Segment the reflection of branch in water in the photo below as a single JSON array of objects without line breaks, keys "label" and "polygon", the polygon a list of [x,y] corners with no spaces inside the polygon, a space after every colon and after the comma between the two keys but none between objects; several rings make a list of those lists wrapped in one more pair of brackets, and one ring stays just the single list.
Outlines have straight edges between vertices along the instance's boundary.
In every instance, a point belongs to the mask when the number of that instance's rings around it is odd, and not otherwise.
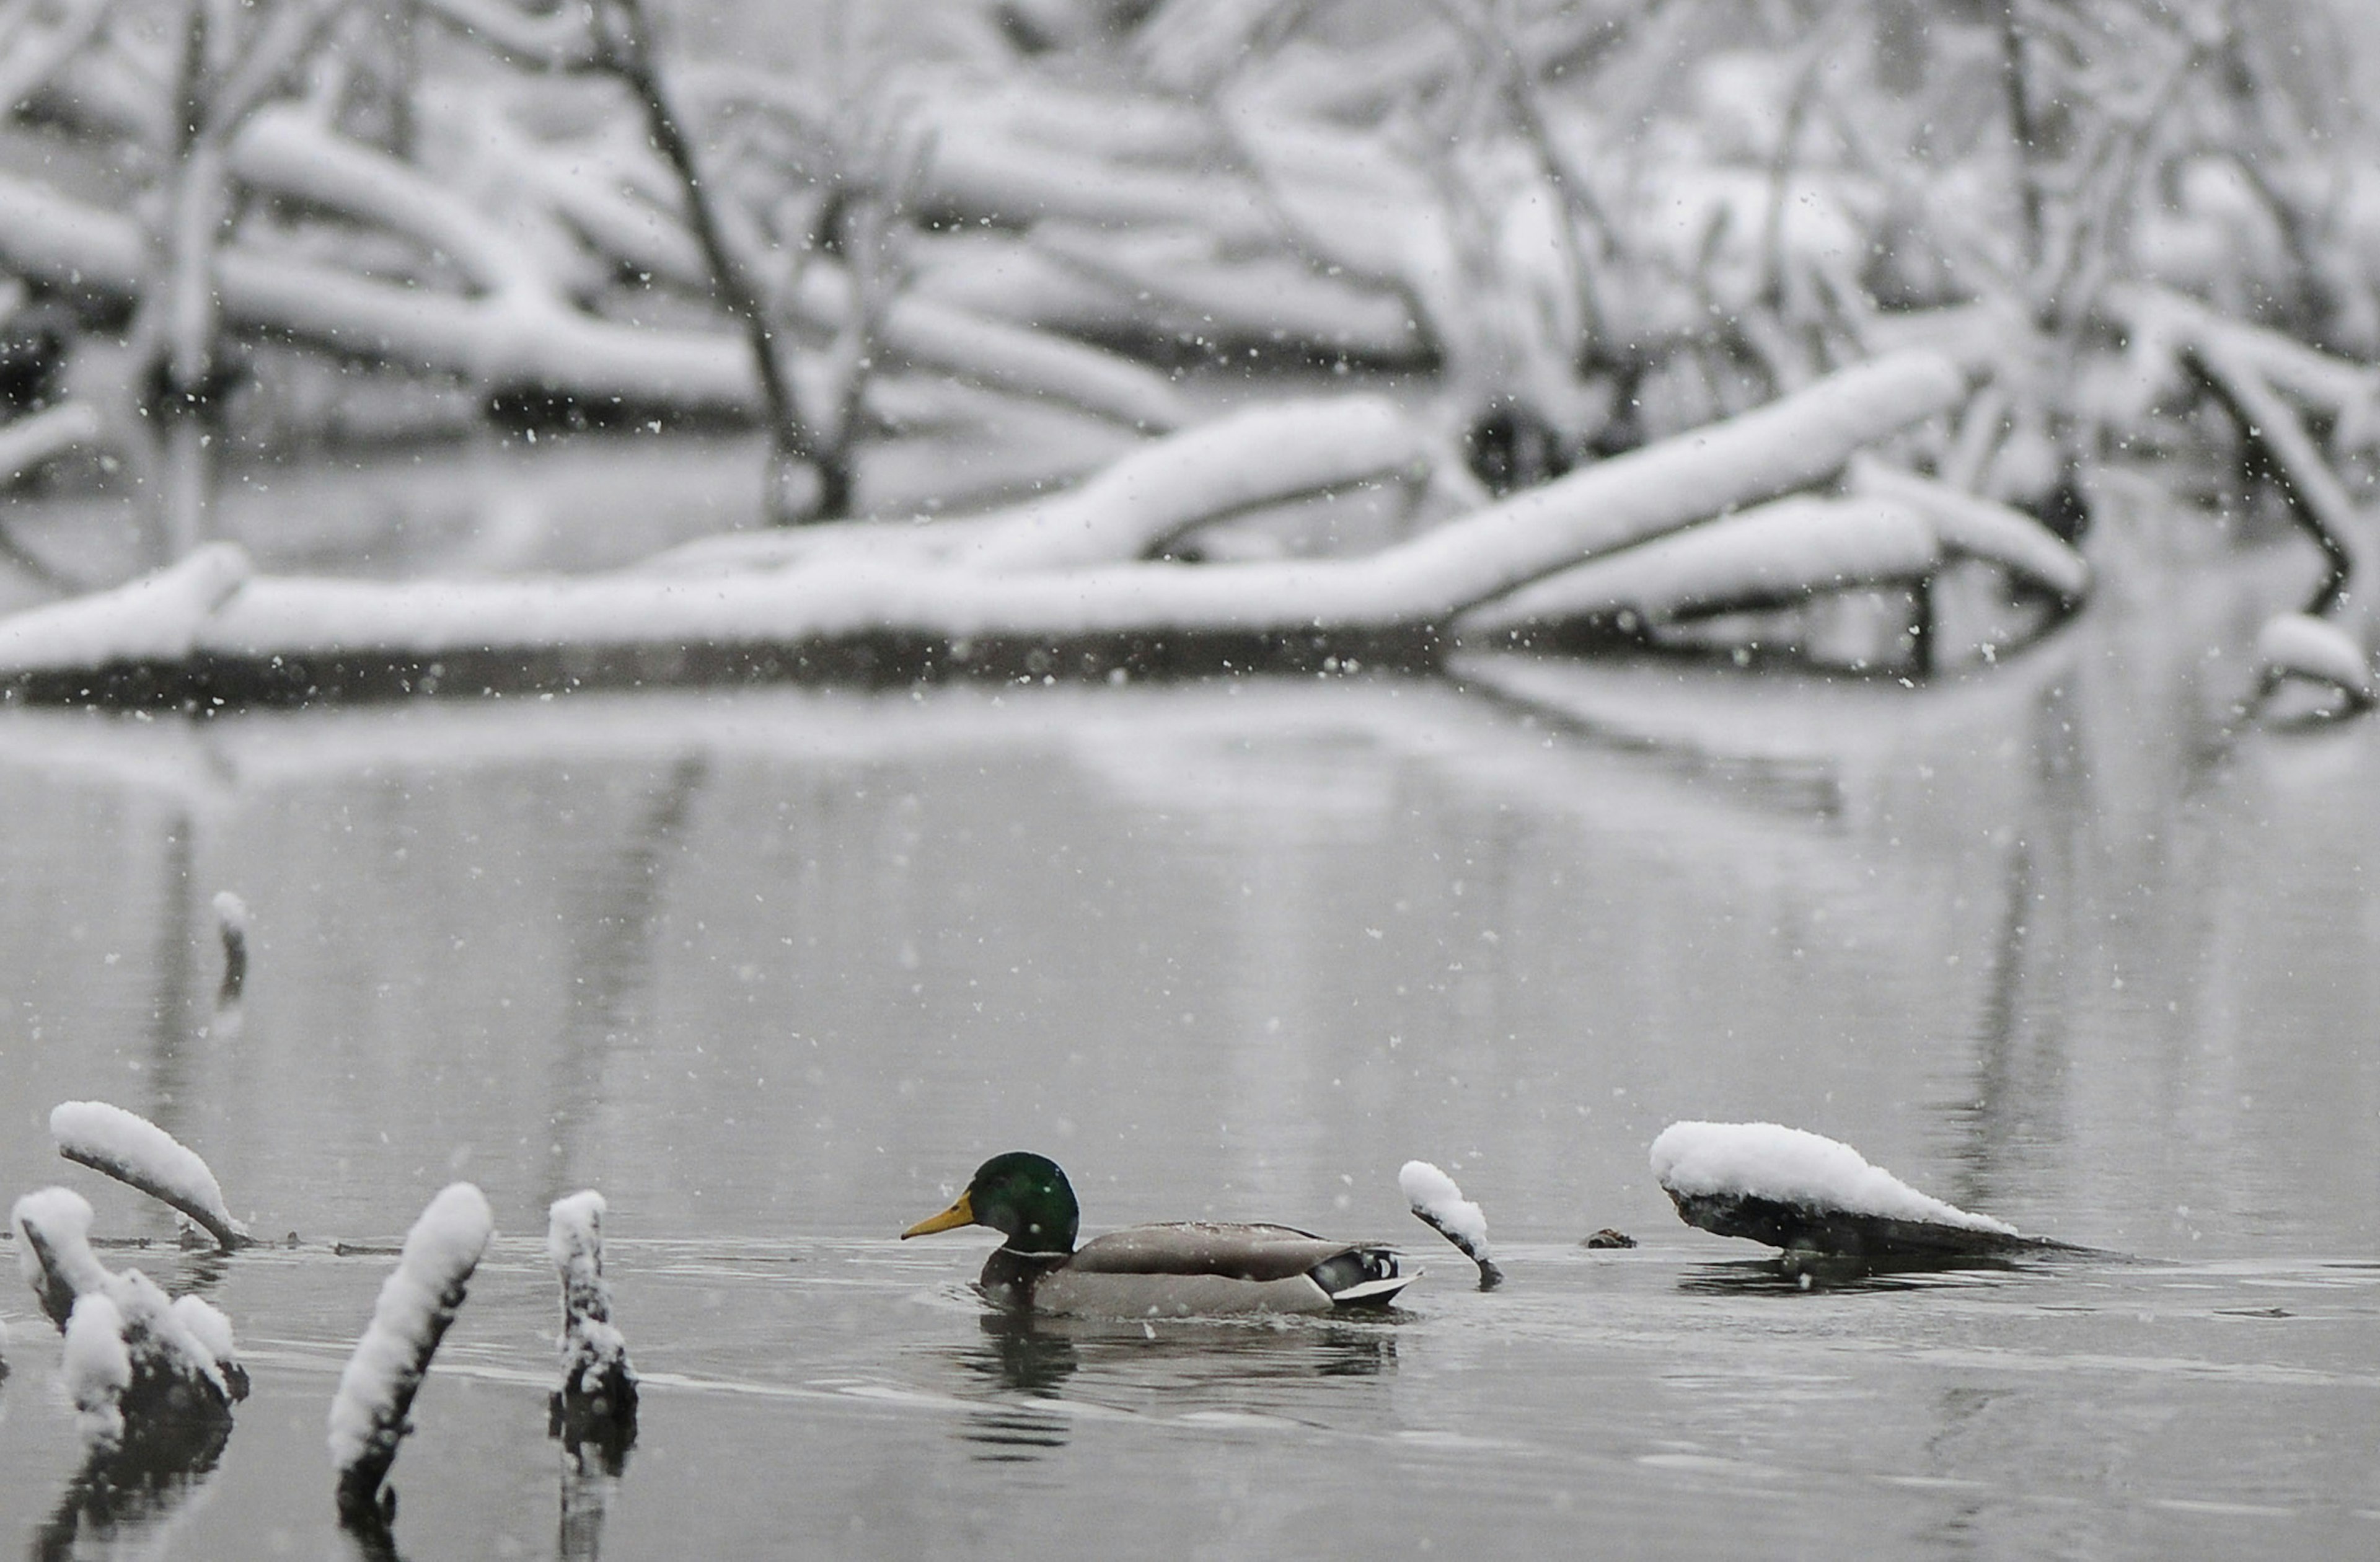
[{"label": "reflection of branch in water", "polygon": [[2004,1182],[2011,1165],[2034,1164],[2022,1144],[2051,1127],[2052,1098],[2064,1066],[2064,1022],[2055,1003],[2028,1006],[2025,995],[2046,973],[2055,976],[2064,943],[2055,919],[2070,892],[2073,824],[2093,811],[2085,770],[2074,750],[2075,711],[2060,692],[2054,691],[2034,710],[2035,774],[2043,797],[2030,827],[2021,827],[2005,863],[2006,889],[1977,1030],[1979,1048],[1973,1085],[1947,1114],[1962,1131],[1955,1152],[1954,1202],[1985,1211],[2010,1193]]},{"label": "reflection of branch in water", "polygon": [[98,1546],[164,1521],[186,1502],[217,1465],[233,1426],[227,1414],[138,1422],[122,1446],[96,1446],[67,1484],[52,1514],[37,1531],[30,1554],[35,1562],[65,1562],[83,1550],[85,1541]]},{"label": "reflection of branch in water", "polygon": [[1966,1208],[1984,1209],[1993,1204],[1999,1172],[2012,1138],[2023,1129],[2012,1080],[2022,982],[2034,907],[2032,853],[2021,838],[2010,852],[2004,909],[1991,956],[1991,965],[1979,1027],[1980,1053],[1971,1099],[1956,1104],[1951,1112],[1969,1129],[1957,1153],[1957,1202]]},{"label": "reflection of branch in water", "polygon": [[560,1510],[556,1556],[559,1562],[598,1562],[602,1527],[611,1493],[625,1460],[625,1449],[615,1460],[590,1469],[579,1446],[565,1445],[560,1488]]},{"label": "reflection of branch in water", "polygon": [[[1982,1422],[1985,1412],[2009,1391],[1961,1386],[1947,1389],[1940,1397],[1942,1425],[1923,1443],[1926,1455],[1923,1470],[1943,1475],[1962,1468],[1964,1461],[1949,1445]],[[1981,1519],[1985,1505],[1978,1488],[1976,1495],[1950,1497],[1946,1512],[1922,1531],[1944,1555],[1973,1556],[1985,1548],[1978,1544]]]},{"label": "reflection of branch in water", "polygon": [[182,1127],[182,1104],[187,1085],[188,1037],[186,1023],[193,977],[188,905],[193,860],[194,820],[185,812],[175,816],[168,826],[160,904],[161,909],[156,985],[152,1003],[152,1056],[149,1073],[151,1097],[145,1116],[171,1134]]},{"label": "reflection of branch in water", "polygon": [[628,1028],[631,999],[648,981],[651,963],[650,932],[662,885],[662,866],[683,833],[695,796],[708,774],[708,760],[698,753],[680,760],[658,791],[618,860],[609,865],[574,903],[589,914],[576,938],[566,993],[568,1006],[554,1062],[548,1198],[558,1197],[580,1181],[576,1166],[579,1137],[597,1108],[605,1060]]}]

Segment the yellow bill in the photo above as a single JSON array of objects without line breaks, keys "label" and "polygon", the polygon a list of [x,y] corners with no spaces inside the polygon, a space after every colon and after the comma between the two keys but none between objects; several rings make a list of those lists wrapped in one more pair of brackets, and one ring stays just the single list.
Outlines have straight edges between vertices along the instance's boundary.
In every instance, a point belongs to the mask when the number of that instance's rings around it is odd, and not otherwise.
[{"label": "yellow bill", "polygon": [[963,1193],[944,1211],[918,1222],[900,1234],[903,1239],[917,1236],[930,1234],[975,1224],[976,1220],[968,1193]]}]

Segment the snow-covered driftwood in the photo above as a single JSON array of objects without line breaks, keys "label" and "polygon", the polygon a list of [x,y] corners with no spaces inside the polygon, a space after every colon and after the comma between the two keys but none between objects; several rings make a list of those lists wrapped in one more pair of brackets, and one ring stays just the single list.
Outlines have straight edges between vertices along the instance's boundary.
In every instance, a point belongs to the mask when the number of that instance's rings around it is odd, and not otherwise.
[{"label": "snow-covered driftwood", "polygon": [[1414,1214],[1478,1265],[1480,1290],[1492,1290],[1502,1283],[1504,1275],[1490,1255],[1485,1214],[1478,1203],[1464,1199],[1452,1178],[1430,1162],[1415,1160],[1405,1163],[1399,1173],[1399,1185]]},{"label": "snow-covered driftwood", "polygon": [[1771,1123],[1718,1123],[1689,1121],[1670,1125],[1654,1141],[1649,1153],[1653,1174],[1685,1222],[1719,1235],[1743,1238],[1790,1251],[1872,1259],[1922,1259],[1987,1255],[2052,1246],[1992,1217],[1964,1211],[1913,1190],[1839,1141]]},{"label": "snow-covered driftwood", "polygon": [[561,1285],[563,1324],[556,1343],[563,1379],[551,1402],[552,1431],[572,1442],[623,1443],[634,1436],[638,1394],[636,1374],[629,1362],[624,1335],[613,1322],[611,1291],[603,1275],[601,1226],[607,1204],[600,1193],[587,1190],[552,1203],[547,1245]]},{"label": "snow-covered driftwood", "polygon": [[[214,256],[214,278],[226,323],[313,345],[342,356],[459,375],[492,393],[532,388],[589,401],[700,413],[753,413],[762,390],[745,340],[724,329],[638,324],[592,315],[568,303],[533,261],[498,226],[419,169],[325,130],[294,110],[261,113],[229,147],[228,165],[258,189],[310,201],[407,234],[450,260],[474,290],[457,293],[373,276],[298,254],[234,244]],[[887,348],[906,364],[990,386],[1053,399],[1136,426],[1164,431],[1184,420],[1182,399],[1159,374],[1111,354],[1020,329],[929,299],[894,300],[881,323]],[[147,254],[138,224],[14,176],[0,175],[0,263],[52,286],[129,300],[145,286]]]},{"label": "snow-covered driftwood", "polygon": [[166,1203],[206,1230],[222,1251],[232,1251],[251,1242],[245,1226],[230,1214],[215,1177],[201,1157],[142,1117],[104,1102],[86,1101],[59,1104],[50,1115],[49,1128],[62,1156],[98,1170]]},{"label": "snow-covered driftwood", "polygon": [[1779,605],[1826,592],[1920,580],[1938,567],[1943,554],[1936,529],[1911,506],[1888,501],[1789,498],[1743,511],[1597,558],[1530,585],[1457,621],[1466,641],[1543,624],[1617,620],[1626,626],[1653,625],[1721,612]]},{"label": "snow-covered driftwood", "polygon": [[237,1361],[231,1324],[217,1309],[195,1295],[172,1299],[138,1269],[112,1273],[98,1260],[88,1240],[93,1213],[87,1202],[67,1189],[52,1188],[20,1198],[11,1211],[21,1266],[44,1312],[65,1335],[67,1385],[86,1439],[95,1444],[119,1445],[149,1427],[223,1415],[248,1393],[248,1378]]},{"label": "snow-covered driftwood", "polygon": [[1005,509],[933,523],[836,522],[702,539],[644,562],[639,573],[688,576],[835,564],[955,565],[1003,573],[1135,561],[1151,555],[1204,526],[1255,510],[1390,483],[1424,487],[1444,482],[1451,456],[1421,422],[1381,397],[1360,396],[1288,400],[1232,412],[1130,451],[1076,487]]},{"label": "snow-covered driftwood", "polygon": [[480,1189],[458,1182],[439,1192],[407,1234],[396,1269],[382,1285],[370,1323],[344,1370],[329,1416],[329,1447],[336,1477],[336,1505],[343,1524],[367,1529],[387,1523],[395,1514],[395,1493],[384,1484],[408,1425],[409,1409],[441,1341],[466,1297],[468,1281],[493,1235],[492,1214]]},{"label": "snow-covered driftwood", "polygon": [[[37,609],[0,623],[0,677],[21,698],[46,700],[315,699],[747,677],[892,679],[959,673],[1012,677],[1339,665],[1350,659],[1434,666],[1457,615],[1572,566],[1830,477],[1867,445],[1955,405],[1966,392],[1961,369],[1941,355],[1915,350],[1868,361],[1733,420],[1591,466],[1363,557],[1191,567],[1123,563],[1007,571],[860,560],[721,580],[642,574],[538,580],[378,582],[246,578],[244,562],[220,545],[118,593]],[[1135,543],[1173,527],[1184,512],[1154,503],[1114,530]],[[1099,517],[1101,553],[1120,545]],[[1209,473],[1207,493],[1229,492]]]},{"label": "snow-covered driftwood", "polygon": [[2359,711],[2372,707],[2376,694],[2371,665],[2362,646],[2340,625],[2308,614],[2292,613],[2277,616],[2261,627],[2253,651],[2267,690],[2284,679],[2294,678],[2338,689],[2345,697],[2350,709]]},{"label": "snow-covered driftwood", "polygon": [[86,402],[67,401],[15,420],[0,428],[0,486],[4,486],[43,462],[75,448],[97,443],[102,434],[102,422],[96,410]]}]

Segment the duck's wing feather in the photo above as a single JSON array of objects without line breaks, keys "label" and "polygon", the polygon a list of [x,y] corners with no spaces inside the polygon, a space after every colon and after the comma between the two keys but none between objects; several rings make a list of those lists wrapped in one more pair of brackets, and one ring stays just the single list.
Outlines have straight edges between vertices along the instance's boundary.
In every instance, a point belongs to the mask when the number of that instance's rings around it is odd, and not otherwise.
[{"label": "duck's wing feather", "polygon": [[1064,1267],[1076,1273],[1201,1275],[1263,1282],[1298,1278],[1342,1254],[1366,1251],[1368,1245],[1330,1239],[1278,1225],[1187,1222],[1133,1226],[1101,1236],[1079,1247]]}]

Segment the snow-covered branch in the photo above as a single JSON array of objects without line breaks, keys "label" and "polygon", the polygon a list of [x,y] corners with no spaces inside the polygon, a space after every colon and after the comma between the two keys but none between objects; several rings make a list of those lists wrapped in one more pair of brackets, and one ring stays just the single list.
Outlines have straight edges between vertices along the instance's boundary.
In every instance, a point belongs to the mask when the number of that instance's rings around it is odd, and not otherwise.
[{"label": "snow-covered branch", "polygon": [[204,1161],[163,1129],[136,1114],[102,1101],[61,1103],[51,1114],[48,1126],[61,1155],[105,1174],[168,1204],[207,1231],[223,1251],[234,1251],[252,1241],[244,1225],[230,1215],[217,1180]]},{"label": "snow-covered branch", "polygon": [[384,1485],[409,1424],[409,1410],[435,1352],[466,1298],[468,1282],[493,1235],[492,1214],[483,1195],[473,1185],[456,1182],[435,1196],[407,1234],[396,1269],[383,1284],[370,1324],[343,1372],[329,1415],[329,1446],[336,1479],[336,1504],[343,1525],[364,1530],[385,1526],[395,1516],[395,1494]]},{"label": "snow-covered branch", "polygon": [[563,1377],[552,1401],[552,1429],[570,1441],[616,1447],[634,1437],[638,1395],[637,1375],[629,1362],[624,1335],[613,1321],[611,1291],[603,1275],[601,1224],[607,1206],[601,1194],[589,1190],[552,1202],[546,1247],[561,1284],[563,1325],[556,1343]]}]

